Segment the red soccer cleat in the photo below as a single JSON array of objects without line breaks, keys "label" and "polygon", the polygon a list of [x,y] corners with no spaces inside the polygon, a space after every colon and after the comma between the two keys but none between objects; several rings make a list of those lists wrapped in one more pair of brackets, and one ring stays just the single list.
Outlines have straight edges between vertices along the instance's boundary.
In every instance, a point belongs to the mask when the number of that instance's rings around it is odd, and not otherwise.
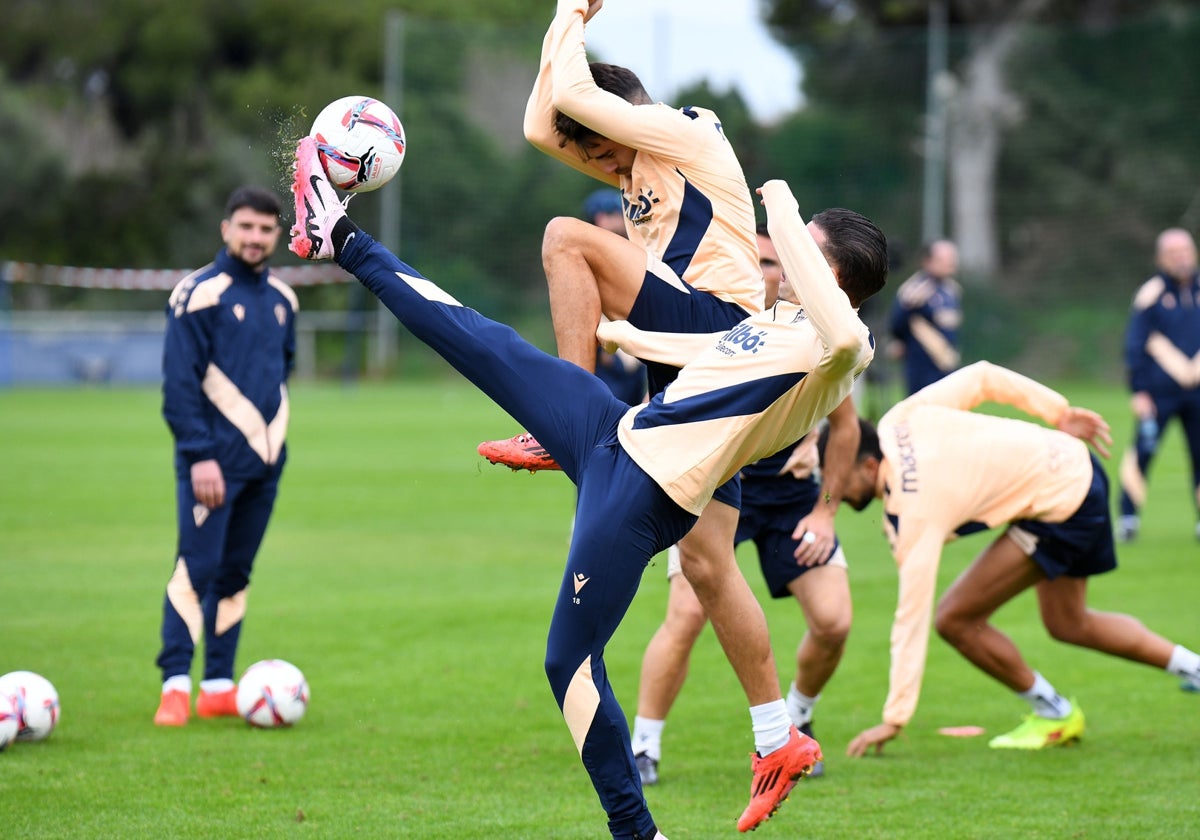
[{"label": "red soccer cleat", "polygon": [[196,704],[196,713],[199,718],[233,717],[239,716],[236,699],[237,690],[235,686],[225,691],[214,691],[210,692],[201,690],[198,696]]},{"label": "red soccer cleat", "polygon": [[753,777],[750,802],[738,821],[737,828],[742,832],[754,830],[776,812],[798,780],[811,772],[813,766],[823,758],[819,744],[813,739],[802,734],[793,725],[788,744],[763,758],[756,753],[752,760]]},{"label": "red soccer cleat", "polygon": [[154,718],[155,725],[162,726],[183,726],[187,724],[190,714],[189,708],[190,702],[189,693],[179,690],[170,690],[162,693],[160,703]]},{"label": "red soccer cleat", "polygon": [[524,469],[534,472],[541,470],[557,470],[561,471],[561,467],[533,436],[527,433],[521,433],[509,439],[482,442],[476,450],[491,463],[507,466],[514,470]]}]

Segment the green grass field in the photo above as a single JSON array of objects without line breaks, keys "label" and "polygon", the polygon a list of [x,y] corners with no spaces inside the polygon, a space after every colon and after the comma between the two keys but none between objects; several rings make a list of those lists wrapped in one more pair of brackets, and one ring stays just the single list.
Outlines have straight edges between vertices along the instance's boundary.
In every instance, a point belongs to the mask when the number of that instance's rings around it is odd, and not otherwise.
[{"label": "green grass field", "polygon": [[[541,671],[544,638],[567,544],[574,492],[563,475],[514,473],[485,464],[473,451],[478,440],[515,433],[515,424],[467,386],[451,381],[346,387],[300,383],[294,389],[290,464],[251,592],[238,669],[264,657],[284,657],[304,669],[313,690],[308,715],[293,730],[257,731],[237,720],[197,721],[180,730],[160,730],[151,724],[160,685],[154,662],[163,587],[173,565],[174,531],[170,443],[155,390],[0,390],[0,672],[29,668],[53,680],[62,698],[62,723],[47,742],[15,745],[0,756],[0,836],[8,838],[606,838],[604,817]],[[917,717],[882,757],[852,760],[843,755],[850,737],[877,721],[886,690],[888,630],[895,599],[895,574],[874,508],[874,515],[843,514],[840,530],[851,565],[856,622],[844,661],[818,708],[817,727],[827,758],[827,777],[802,783],[778,815],[754,835],[763,838],[1089,838],[1194,836],[1200,821],[1200,697],[1179,691],[1174,677],[1049,641],[1028,593],[997,616],[1035,666],[1083,706],[1089,731],[1079,747],[1031,754],[994,753],[983,738],[953,739],[937,735],[938,726],[976,723],[992,734],[1014,727],[1027,707],[934,639]],[[745,700],[710,630],[694,653],[691,675],[665,733],[661,784],[646,795],[670,840],[730,837],[748,795],[751,736]],[[1093,605],[1137,614],[1154,630],[1196,648],[1200,563],[1180,435],[1173,430],[1157,465],[1140,542],[1121,550],[1122,569],[1092,584]],[[649,569],[630,613],[606,653],[610,674],[631,716],[642,649],[663,615],[667,585],[661,560]],[[766,602],[782,680],[789,680],[802,621],[792,601]],[[1118,388],[1075,387],[1068,396],[1109,416],[1123,445],[1127,434],[1126,397]],[[989,539],[977,535],[950,547],[943,558],[944,586]],[[757,593],[764,591],[751,550],[741,551],[742,565]]]}]

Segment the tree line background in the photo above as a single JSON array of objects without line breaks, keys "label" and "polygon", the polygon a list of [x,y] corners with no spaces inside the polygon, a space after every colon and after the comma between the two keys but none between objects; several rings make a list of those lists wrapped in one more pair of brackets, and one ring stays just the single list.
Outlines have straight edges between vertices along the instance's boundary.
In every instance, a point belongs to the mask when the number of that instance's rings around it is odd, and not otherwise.
[{"label": "tree line background", "polygon": [[[314,2],[109,0],[86,6],[65,0],[0,0],[0,139],[8,161],[0,201],[0,260],[84,266],[187,269],[209,262],[219,243],[217,227],[224,198],[240,182],[271,184],[286,196],[291,145],[325,103],[348,93],[384,95],[384,22],[388,12],[405,12],[400,112],[410,144],[400,183],[401,254],[474,308],[516,323],[535,340],[551,348],[539,239],[547,218],[580,212],[581,200],[597,185],[534,151],[521,137],[521,115],[553,4],[546,0],[366,0],[331,8]],[[1166,226],[1200,229],[1200,147],[1194,121],[1200,102],[1200,12],[1193,3],[1121,0],[948,0],[947,67],[932,87],[947,116],[946,233],[962,247],[965,296],[964,356],[1011,364],[1035,375],[1121,379],[1119,347],[1129,300],[1152,267],[1153,239]],[[828,206],[851,206],[876,220],[890,237],[895,265],[891,284],[867,314],[879,331],[894,289],[914,268],[921,238],[930,2],[916,0],[763,0],[762,13],[776,39],[794,51],[804,68],[804,108],[770,125],[757,124],[738,93],[694,86],[671,97],[671,105],[706,105],[720,114],[752,187],[771,177],[789,180],[806,214]],[[13,287],[12,308],[158,309],[162,294]],[[301,290],[306,310],[355,309],[368,305],[353,285]],[[369,229],[377,229],[383,193],[355,197],[355,217]],[[284,251],[277,264],[298,262]]]}]

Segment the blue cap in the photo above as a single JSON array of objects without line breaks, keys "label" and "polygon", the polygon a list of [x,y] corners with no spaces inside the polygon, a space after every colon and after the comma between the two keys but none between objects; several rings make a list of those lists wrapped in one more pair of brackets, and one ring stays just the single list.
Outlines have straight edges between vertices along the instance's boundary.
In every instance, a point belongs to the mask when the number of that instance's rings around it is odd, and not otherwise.
[{"label": "blue cap", "polygon": [[601,188],[588,195],[583,204],[583,213],[589,220],[602,213],[619,213],[623,210],[621,193],[617,190],[609,188]]}]

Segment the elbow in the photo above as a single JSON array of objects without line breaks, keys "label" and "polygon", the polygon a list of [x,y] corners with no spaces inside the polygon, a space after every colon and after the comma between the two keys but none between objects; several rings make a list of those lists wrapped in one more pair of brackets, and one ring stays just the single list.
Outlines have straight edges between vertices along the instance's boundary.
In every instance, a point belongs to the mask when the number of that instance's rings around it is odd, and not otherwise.
[{"label": "elbow", "polygon": [[832,364],[839,369],[852,370],[869,363],[874,356],[869,343],[856,335],[834,344],[830,347]]}]

